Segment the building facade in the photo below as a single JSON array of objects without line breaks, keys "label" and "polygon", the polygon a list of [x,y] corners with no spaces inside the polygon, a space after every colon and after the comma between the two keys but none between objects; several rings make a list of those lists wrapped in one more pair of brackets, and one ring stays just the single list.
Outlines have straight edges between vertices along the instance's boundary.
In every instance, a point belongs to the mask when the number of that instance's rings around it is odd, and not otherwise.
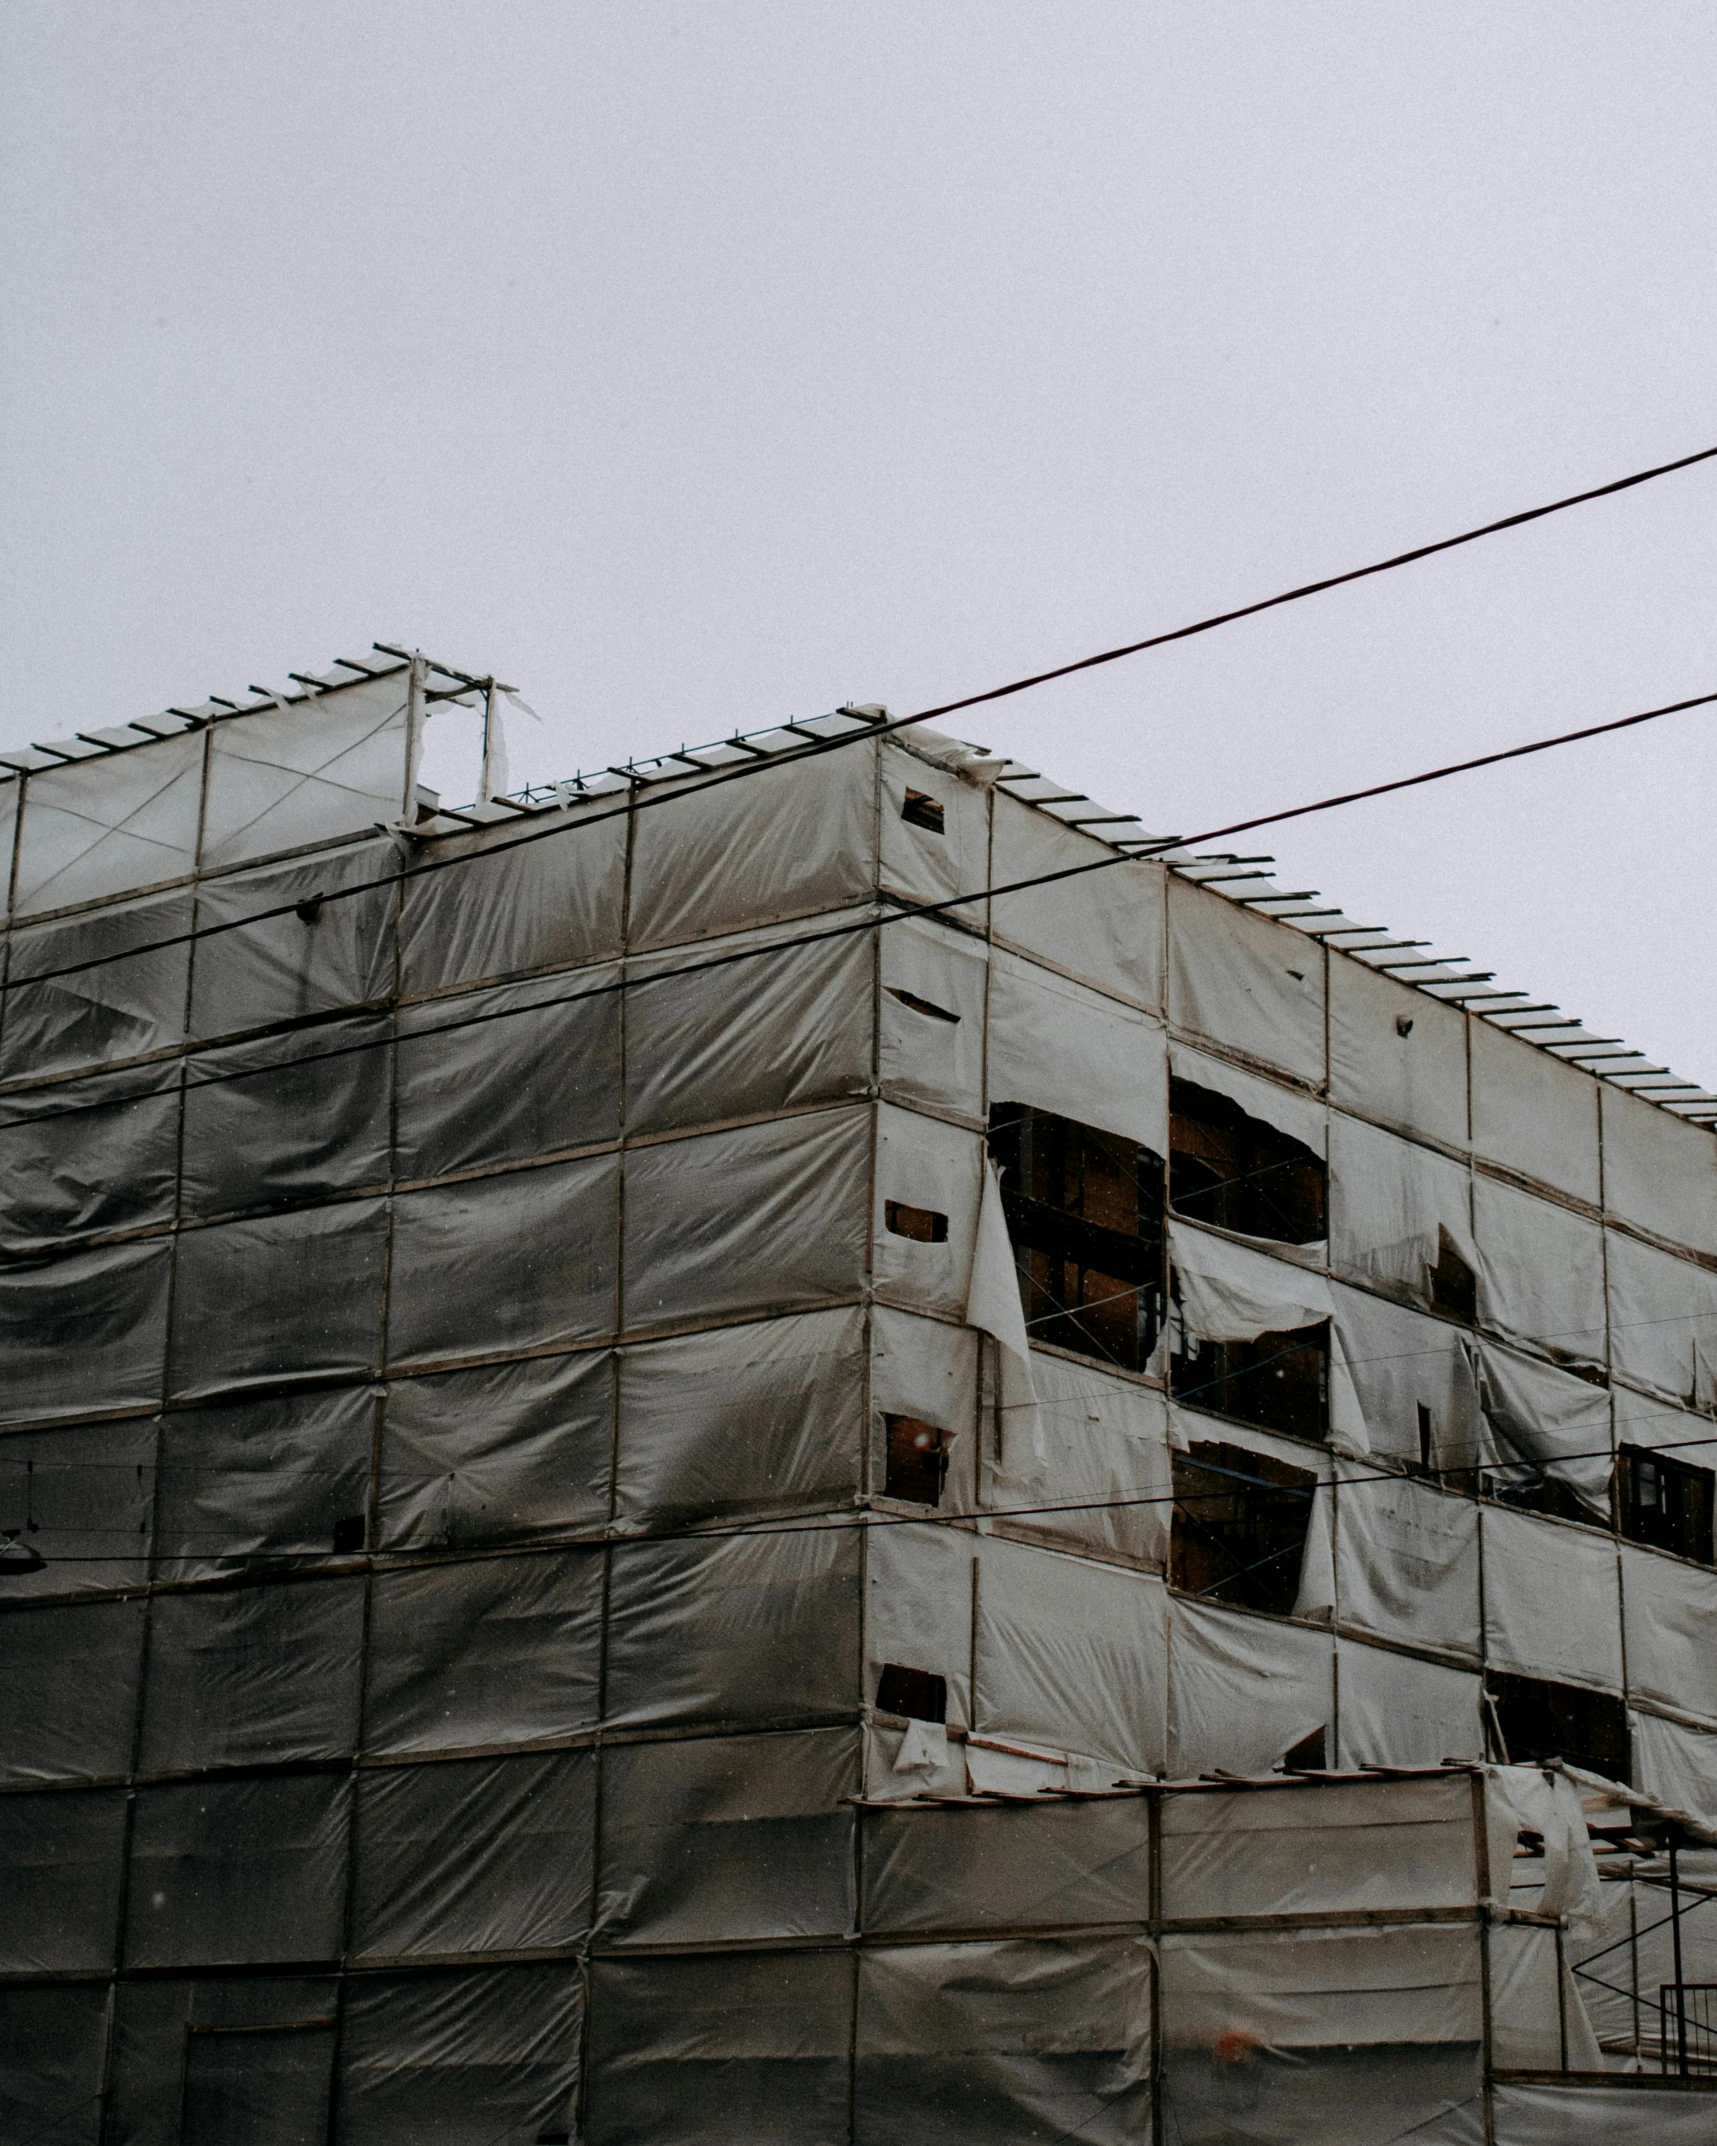
[{"label": "building facade", "polygon": [[[10,893],[0,1023],[0,1868],[0,2133],[49,2146],[1032,2139],[1543,2141],[1717,2136],[1704,2028],[1666,2054],[1660,1986],[1717,1983],[1717,1911],[1699,1912],[1717,1813],[1717,1146],[1710,1131],[1507,1032],[1513,1011],[1324,910],[1292,923],[1253,859],[1129,856],[1129,822],[981,750],[854,711],[452,815],[416,791],[421,725],[459,676],[385,654],[253,705],[212,704],[15,758],[0,803]],[[1657,1906],[1674,1845],[1679,1970]]]}]

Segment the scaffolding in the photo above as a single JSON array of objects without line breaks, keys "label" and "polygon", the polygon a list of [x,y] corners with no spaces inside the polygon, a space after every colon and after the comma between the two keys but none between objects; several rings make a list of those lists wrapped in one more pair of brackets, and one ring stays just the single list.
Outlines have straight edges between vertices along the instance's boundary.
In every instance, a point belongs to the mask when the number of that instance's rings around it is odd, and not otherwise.
[{"label": "scaffolding", "polygon": [[503,2141],[925,2140],[1708,2141],[1717,2117],[1703,1988],[1717,1983],[1717,1673],[1709,1653],[1717,1396],[1717,1150],[1708,1132],[1507,1032],[1444,963],[1404,982],[1329,925],[1263,914],[1255,859],[1131,858],[1127,821],[992,756],[857,710],[449,814],[415,780],[427,709],[487,683],[387,652],[250,703],[214,703],[12,759],[0,796],[10,887],[0,1028],[0,2022],[0,2135],[23,2146],[500,2146]]}]

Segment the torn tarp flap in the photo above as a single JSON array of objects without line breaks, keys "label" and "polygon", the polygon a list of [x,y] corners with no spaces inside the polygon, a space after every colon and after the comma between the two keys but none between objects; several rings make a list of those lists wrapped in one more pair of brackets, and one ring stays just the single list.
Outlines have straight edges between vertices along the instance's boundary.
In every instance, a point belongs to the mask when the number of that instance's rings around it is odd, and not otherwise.
[{"label": "torn tarp flap", "polygon": [[999,1178],[993,1163],[985,1160],[966,1302],[966,1322],[994,1337],[999,1358],[998,1399],[1002,1425],[1001,1454],[1004,1474],[1011,1454],[1021,1452],[1029,1439],[1030,1450],[1039,1468],[1047,1463],[1047,1451],[1038,1410],[1014,1249],[1009,1235]]},{"label": "torn tarp flap", "polygon": [[1483,1339],[1474,1345],[1482,1415],[1492,1434],[1484,1460],[1500,1465],[1503,1487],[1526,1487],[1538,1471],[1565,1483],[1606,1524],[1610,1515],[1610,1398],[1604,1388]]},{"label": "torn tarp flap", "polygon": [[1335,1297],[1326,1277],[1282,1259],[1273,1258],[1232,1238],[1171,1220],[1167,1236],[1181,1315],[1192,1334],[1209,1341],[1251,1340],[1268,1333],[1288,1333],[1329,1322],[1329,1441],[1338,1450],[1364,1456],[1370,1449],[1367,1427],[1334,1321]]},{"label": "torn tarp flap", "polygon": [[993,1104],[1026,1104],[1140,1143],[1159,1157],[1167,1152],[1167,1087],[1164,1030],[1152,1018],[1017,956],[998,949],[993,958],[988,1027],[988,1089]]},{"label": "torn tarp flap", "polygon": [[1578,1787],[1563,1773],[1530,1766],[1486,1766],[1485,1771],[1486,1824],[1493,1889],[1509,1871],[1518,1834],[1528,1830],[1542,1837],[1545,1867],[1541,1912],[1557,1915],[1572,1936],[1590,1936],[1603,1926],[1600,1883]]},{"label": "torn tarp flap", "polygon": [[1326,1154],[1328,1109],[1321,1100],[1243,1069],[1212,1055],[1175,1041],[1169,1045],[1169,1074],[1174,1081],[1187,1083],[1224,1096],[1249,1117],[1261,1121],[1320,1156]]}]

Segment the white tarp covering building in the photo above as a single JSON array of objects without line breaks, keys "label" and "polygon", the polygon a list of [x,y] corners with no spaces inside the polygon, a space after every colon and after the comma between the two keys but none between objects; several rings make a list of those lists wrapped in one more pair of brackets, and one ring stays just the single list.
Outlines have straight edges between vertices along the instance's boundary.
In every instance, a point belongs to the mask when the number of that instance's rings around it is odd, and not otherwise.
[{"label": "white tarp covering building", "polygon": [[1009,764],[860,710],[454,815],[416,800],[423,713],[459,676],[382,655],[250,706],[215,703],[7,759],[0,814],[8,900],[0,1068],[0,2136],[21,2146],[511,2146],[511,2142],[1352,2142],[1710,2141],[1717,2130],[1717,1929],[1717,1551],[1717,1147],[1709,1131],[1531,1045],[1455,975],[1399,981],[1362,927],[1261,914],[1255,860],[1126,857],[1113,816]]}]

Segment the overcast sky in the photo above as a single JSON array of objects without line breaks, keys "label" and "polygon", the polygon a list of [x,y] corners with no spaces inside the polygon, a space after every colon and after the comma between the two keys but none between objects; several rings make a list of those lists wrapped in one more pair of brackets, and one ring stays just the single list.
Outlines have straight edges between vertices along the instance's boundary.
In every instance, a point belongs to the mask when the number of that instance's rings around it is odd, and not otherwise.
[{"label": "overcast sky", "polygon": [[[548,777],[860,699],[905,713],[1717,442],[1717,9],[1667,0],[1441,1],[1225,0],[585,0],[11,0],[0,33],[0,423],[5,435],[0,743],[19,743],[244,688],[391,638],[520,685],[546,722],[513,726],[515,776]],[[1717,463],[1435,562],[974,714],[965,732],[1173,832],[1717,688]],[[1700,713],[1281,833],[1286,880],[1498,972],[1704,1079],[1717,1079],[1717,913],[1693,885],[1710,860],[1717,713]],[[450,798],[470,794],[470,719],[446,715],[434,759]]]}]

